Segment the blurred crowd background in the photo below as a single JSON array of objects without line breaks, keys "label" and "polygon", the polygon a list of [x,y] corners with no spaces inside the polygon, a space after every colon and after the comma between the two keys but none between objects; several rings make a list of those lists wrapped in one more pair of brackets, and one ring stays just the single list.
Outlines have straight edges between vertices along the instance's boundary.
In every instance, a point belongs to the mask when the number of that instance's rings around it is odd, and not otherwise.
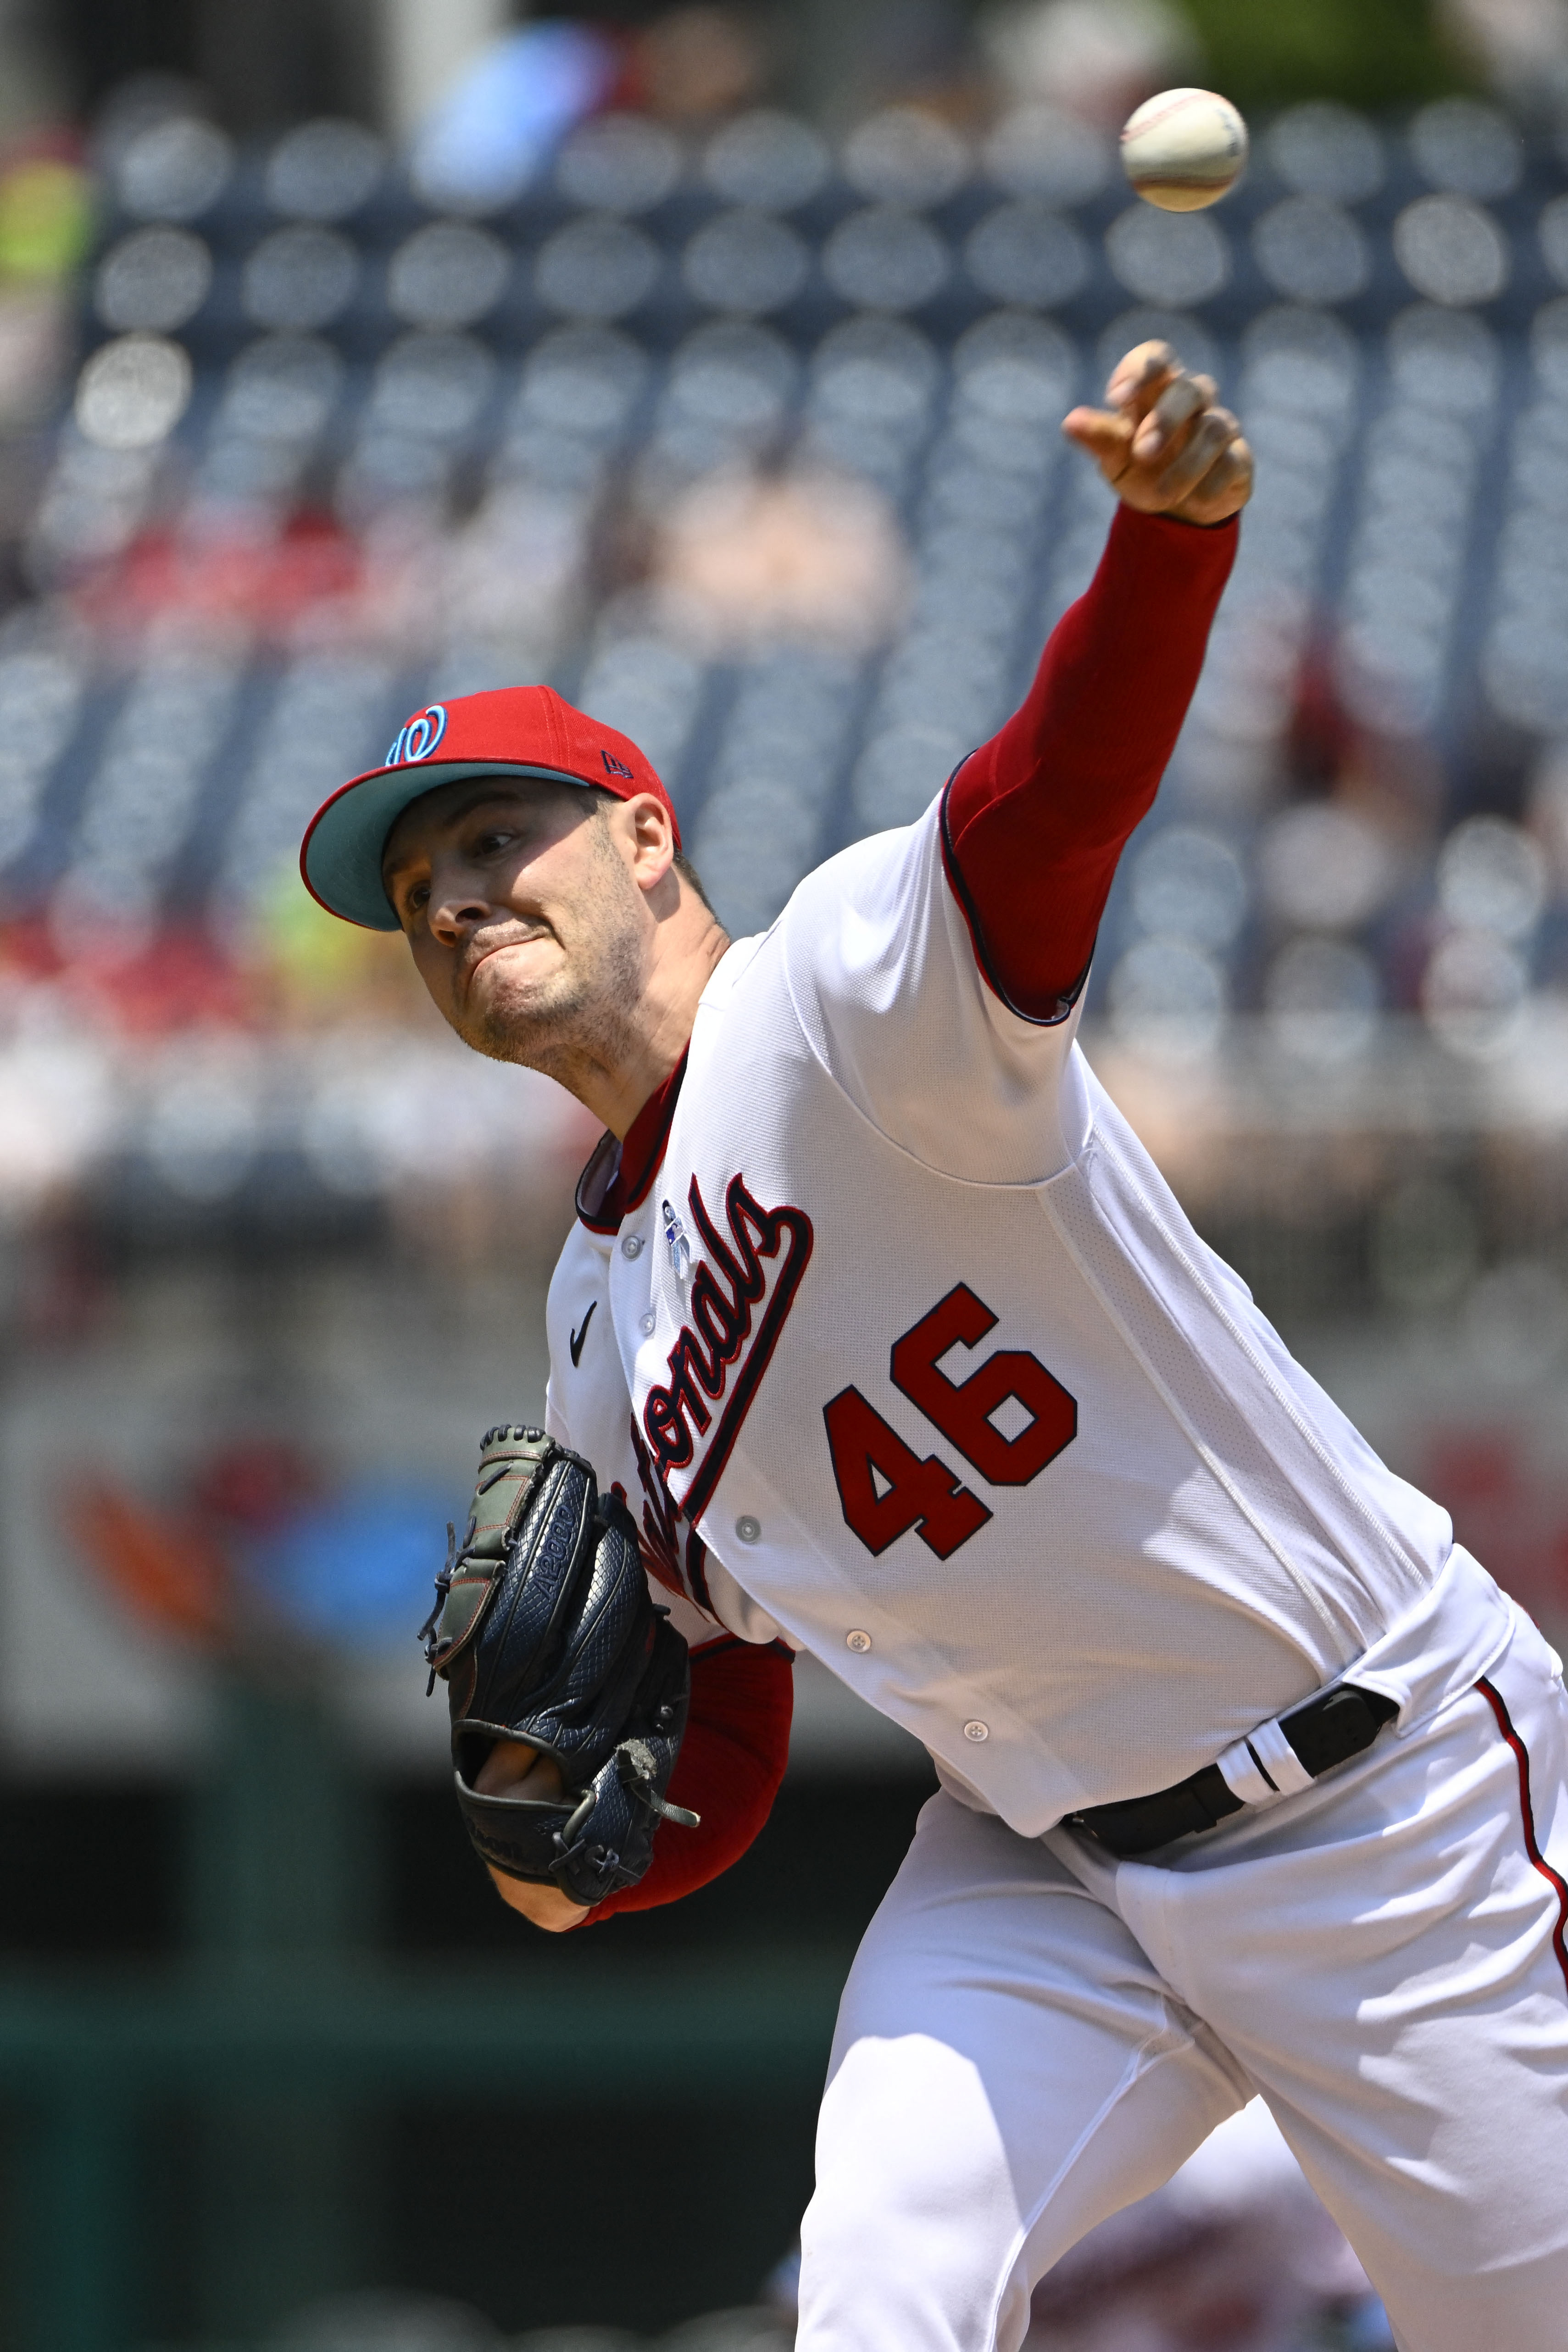
[{"label": "blurred crowd background", "polygon": [[[293,857],[308,814],[433,700],[540,678],[643,743],[671,785],[692,856],[732,932],[760,929],[823,855],[915,814],[1008,711],[1102,546],[1111,500],[1057,429],[1132,342],[1163,334],[1244,415],[1260,478],[1195,709],[1108,910],[1083,1026],[1089,1052],[1201,1224],[1329,1388],[1552,1633],[1568,1622],[1568,0],[758,0],[519,13],[489,0],[3,0],[0,27],[0,1843],[2,2342],[32,2352],[290,2345],[298,2352],[609,2352],[658,2336],[692,2352],[789,2341],[789,2263],[836,1985],[930,1782],[923,1756],[806,1664],[792,1769],[767,1838],[731,1878],[667,1916],[616,1922],[567,1958],[500,1911],[463,1847],[412,1639],[487,1423],[542,1410],[541,1293],[592,1129],[550,1083],[466,1055],[413,986],[401,943],[333,925],[301,893]],[[1067,2352],[1281,2352],[1387,2343],[1354,2265],[1257,2133],[1042,2289],[1031,2347]],[[1130,198],[1114,131],[1143,96],[1189,80],[1225,89],[1253,125],[1247,178],[1214,212],[1163,215]]]}]

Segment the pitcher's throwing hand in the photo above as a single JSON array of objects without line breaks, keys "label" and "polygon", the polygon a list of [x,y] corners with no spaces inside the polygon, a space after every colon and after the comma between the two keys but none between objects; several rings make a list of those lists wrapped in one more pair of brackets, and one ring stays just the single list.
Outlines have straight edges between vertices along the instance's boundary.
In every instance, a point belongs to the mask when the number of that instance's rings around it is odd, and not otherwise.
[{"label": "pitcher's throwing hand", "polygon": [[1237,417],[1219,404],[1213,378],[1185,372],[1170,345],[1155,340],[1126,353],[1108,381],[1105,410],[1077,406],[1063,422],[1063,432],[1097,462],[1104,478],[1125,503],[1138,509],[1202,525],[1221,523],[1239,512],[1251,496],[1254,460]]}]

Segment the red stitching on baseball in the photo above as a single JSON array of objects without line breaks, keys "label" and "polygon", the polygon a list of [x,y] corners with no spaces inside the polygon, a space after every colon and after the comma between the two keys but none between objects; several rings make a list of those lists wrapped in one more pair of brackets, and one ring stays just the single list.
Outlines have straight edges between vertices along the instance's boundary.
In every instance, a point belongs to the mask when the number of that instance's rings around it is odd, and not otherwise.
[{"label": "red stitching on baseball", "polygon": [[[1155,114],[1139,122],[1134,135],[1138,135],[1187,109],[1196,98],[1209,97],[1209,93],[1197,91],[1185,94]],[[1125,142],[1132,127],[1130,123],[1124,127],[1120,136],[1122,142]]]}]

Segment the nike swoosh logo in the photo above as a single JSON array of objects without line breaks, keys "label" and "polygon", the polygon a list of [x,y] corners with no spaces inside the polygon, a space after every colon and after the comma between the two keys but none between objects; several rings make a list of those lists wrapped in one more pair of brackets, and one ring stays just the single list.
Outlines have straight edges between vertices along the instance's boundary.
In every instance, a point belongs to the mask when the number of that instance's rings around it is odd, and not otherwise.
[{"label": "nike swoosh logo", "polygon": [[598,1302],[591,1302],[579,1328],[570,1334],[570,1347],[572,1363],[574,1368],[579,1366],[587,1331]]}]

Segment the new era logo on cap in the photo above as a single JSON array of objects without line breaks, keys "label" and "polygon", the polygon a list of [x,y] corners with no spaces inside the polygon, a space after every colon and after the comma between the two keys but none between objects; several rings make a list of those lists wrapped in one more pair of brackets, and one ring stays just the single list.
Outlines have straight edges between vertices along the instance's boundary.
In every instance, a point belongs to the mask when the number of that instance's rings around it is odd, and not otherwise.
[{"label": "new era logo on cap", "polygon": [[633,779],[633,771],[602,748],[600,755],[606,772],[630,781]]}]

